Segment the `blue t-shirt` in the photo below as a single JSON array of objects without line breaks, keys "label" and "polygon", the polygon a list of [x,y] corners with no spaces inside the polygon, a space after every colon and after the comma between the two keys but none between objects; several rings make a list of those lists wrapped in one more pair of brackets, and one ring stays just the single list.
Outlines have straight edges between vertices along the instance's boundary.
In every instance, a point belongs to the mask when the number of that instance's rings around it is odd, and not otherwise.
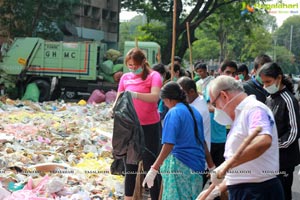
[{"label": "blue t-shirt", "polygon": [[210,113],[211,123],[211,143],[225,143],[226,141],[227,135],[226,126],[220,124],[214,120],[214,113]]},{"label": "blue t-shirt", "polygon": [[[211,123],[211,143],[225,143],[227,135],[226,126],[220,124],[214,120],[214,113],[210,113]],[[211,101],[210,100],[209,91],[209,85],[204,92],[204,97],[207,102]]]},{"label": "blue t-shirt", "polygon": [[168,143],[170,144],[174,144],[174,147],[171,153],[179,160],[193,170],[199,172],[203,171],[205,168],[205,153],[203,143],[204,145],[204,139],[203,122],[202,117],[198,111],[192,106],[191,107],[194,113],[198,127],[198,137],[201,141],[201,143],[197,143],[195,136],[194,130],[194,122],[191,114],[186,105],[182,103],[177,103],[175,107],[171,108],[168,112],[165,117],[162,136],[162,144]]}]

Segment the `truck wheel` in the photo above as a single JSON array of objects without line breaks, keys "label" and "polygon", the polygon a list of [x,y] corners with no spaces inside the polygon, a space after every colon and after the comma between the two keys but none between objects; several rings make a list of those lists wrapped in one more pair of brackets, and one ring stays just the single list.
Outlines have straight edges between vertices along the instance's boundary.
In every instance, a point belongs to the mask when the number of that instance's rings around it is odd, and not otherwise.
[{"label": "truck wheel", "polygon": [[59,99],[61,96],[61,89],[58,87],[56,87],[53,92],[50,98],[51,101]]},{"label": "truck wheel", "polygon": [[36,83],[40,91],[39,102],[48,101],[50,98],[50,85],[47,81],[40,79],[39,79],[32,82]]}]

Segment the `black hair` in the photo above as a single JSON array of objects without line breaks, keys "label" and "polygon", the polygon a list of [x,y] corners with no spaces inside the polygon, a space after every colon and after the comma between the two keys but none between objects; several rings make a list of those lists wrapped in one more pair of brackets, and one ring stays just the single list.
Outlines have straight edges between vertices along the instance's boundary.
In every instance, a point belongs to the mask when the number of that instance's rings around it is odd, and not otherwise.
[{"label": "black hair", "polygon": [[174,61],[178,61],[180,64],[182,62],[182,58],[178,56],[174,56]]},{"label": "black hair", "polygon": [[186,76],[186,72],[185,69],[181,68],[179,72],[179,77]]},{"label": "black hair", "polygon": [[227,67],[231,67],[236,69],[237,72],[237,68],[238,68],[236,63],[233,61],[227,61],[229,60],[225,61],[221,64],[221,71],[223,72],[226,68]]},{"label": "black hair", "polygon": [[282,84],[284,84],[289,91],[294,94],[294,87],[292,82],[289,78],[284,75],[281,68],[277,63],[273,62],[269,62],[267,63],[266,63],[260,68],[259,73],[259,77],[262,74],[269,77],[276,78],[280,75],[282,76]]},{"label": "black hair", "polygon": [[191,78],[192,77],[192,73],[188,70],[184,71],[186,72],[187,77]]},{"label": "black hair", "polygon": [[197,92],[197,89],[195,81],[194,82],[191,78],[187,77],[182,77],[178,79],[177,83],[181,86],[183,90],[187,92],[188,91],[192,89],[196,92]]},{"label": "black hair", "polygon": [[153,65],[152,69],[155,71],[159,72],[162,76],[163,75],[167,72],[164,64],[160,63],[158,64]]},{"label": "black hair", "polygon": [[174,64],[174,66],[173,71],[176,72],[181,70],[181,69],[180,65],[176,64]]},{"label": "black hair", "polygon": [[166,73],[165,80],[169,80],[171,78],[171,74],[170,71],[167,70]]},{"label": "black hair", "polygon": [[272,59],[270,58],[271,57],[265,54],[260,54],[262,55],[257,56],[254,61],[254,69],[257,70],[260,64],[260,66],[261,66],[265,64],[265,63],[272,62]]},{"label": "black hair", "polygon": [[[179,71],[179,76],[182,77],[180,76],[185,76],[185,70],[183,68],[182,69],[180,65],[175,63],[173,67],[173,72],[175,73]],[[171,65],[169,65],[169,69],[171,72]],[[170,76],[171,78],[171,73]]]},{"label": "black hair", "polygon": [[198,134],[198,128],[195,116],[193,111],[189,104],[187,103],[186,98],[186,94],[177,82],[176,82],[173,81],[169,82],[163,86],[160,92],[160,98],[163,99],[168,98],[166,99],[177,100],[183,103],[188,109],[192,116],[194,123],[194,132],[197,143],[201,144],[201,141]]},{"label": "black hair", "polygon": [[237,72],[242,72],[246,71],[247,75],[249,72],[248,68],[246,64],[242,64],[238,66]]},{"label": "black hair", "polygon": [[207,66],[206,63],[200,62],[196,62],[194,66],[194,70],[202,69],[207,70]]},{"label": "black hair", "polygon": [[178,83],[177,83],[173,81],[169,82],[165,85],[162,88],[160,92],[160,98],[162,99],[169,98],[167,99],[177,100],[181,102],[186,103],[186,95],[184,91],[181,88]]}]

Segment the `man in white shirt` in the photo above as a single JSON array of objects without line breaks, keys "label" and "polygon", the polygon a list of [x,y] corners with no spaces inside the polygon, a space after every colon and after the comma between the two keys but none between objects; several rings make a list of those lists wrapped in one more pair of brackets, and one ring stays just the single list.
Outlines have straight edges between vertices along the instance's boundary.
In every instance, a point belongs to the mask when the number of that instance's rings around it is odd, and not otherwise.
[{"label": "man in white shirt", "polygon": [[[241,83],[235,80],[233,77],[221,75],[212,81],[210,84],[209,92],[211,100],[211,104],[215,107],[215,120],[222,125],[232,125],[227,137],[224,156],[226,161],[212,172],[211,182],[217,186],[211,193],[208,199],[212,199],[220,194],[221,191],[228,190],[230,200],[266,199],[279,200],[284,199],[282,186],[276,175],[279,173],[279,157],[277,129],[272,111],[264,104],[257,100],[254,95],[248,96],[244,91]],[[258,126],[263,129],[242,152],[238,159],[233,157],[235,153],[246,137],[254,131]],[[229,160],[233,160],[229,171],[225,172],[224,167]],[[225,179],[219,178],[221,173],[225,173]]]},{"label": "man in white shirt", "polygon": [[[198,75],[200,78],[196,83],[197,92],[200,94],[205,95],[206,95],[205,92],[206,88],[210,81],[214,79],[214,77],[213,76],[209,76],[207,69],[207,65],[206,64],[201,62],[197,62],[196,64],[195,62],[195,71]],[[208,98],[203,98],[206,99]]]},{"label": "man in white shirt", "polygon": [[[185,92],[187,97],[187,102],[192,106],[193,106],[198,110],[201,115],[203,120],[204,132],[205,144],[203,145],[207,146],[204,148],[208,151],[205,151],[206,157],[206,161],[208,169],[211,170],[215,168],[215,165],[210,154],[211,139],[210,128],[210,115],[209,113],[207,104],[203,97],[197,93],[196,85],[194,81],[188,77],[181,77],[177,82],[182,88]],[[205,176],[204,178],[206,178],[206,173]]]},{"label": "man in white shirt", "polygon": [[195,82],[191,79],[187,77],[182,77],[176,82],[178,82],[185,92],[187,96],[187,102],[198,110],[201,115],[203,119],[204,130],[204,134],[205,140],[207,144],[209,151],[210,151],[211,138],[210,116],[207,104],[202,95],[198,95]]}]

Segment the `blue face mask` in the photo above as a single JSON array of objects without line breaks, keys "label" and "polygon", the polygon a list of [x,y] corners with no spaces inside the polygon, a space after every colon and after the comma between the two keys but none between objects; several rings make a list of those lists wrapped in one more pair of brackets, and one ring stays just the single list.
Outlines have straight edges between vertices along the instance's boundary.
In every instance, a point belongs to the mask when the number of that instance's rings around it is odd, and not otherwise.
[{"label": "blue face mask", "polygon": [[139,74],[141,74],[143,70],[143,69],[144,68],[140,67],[139,68],[135,70],[131,69],[128,70],[136,75]]}]

